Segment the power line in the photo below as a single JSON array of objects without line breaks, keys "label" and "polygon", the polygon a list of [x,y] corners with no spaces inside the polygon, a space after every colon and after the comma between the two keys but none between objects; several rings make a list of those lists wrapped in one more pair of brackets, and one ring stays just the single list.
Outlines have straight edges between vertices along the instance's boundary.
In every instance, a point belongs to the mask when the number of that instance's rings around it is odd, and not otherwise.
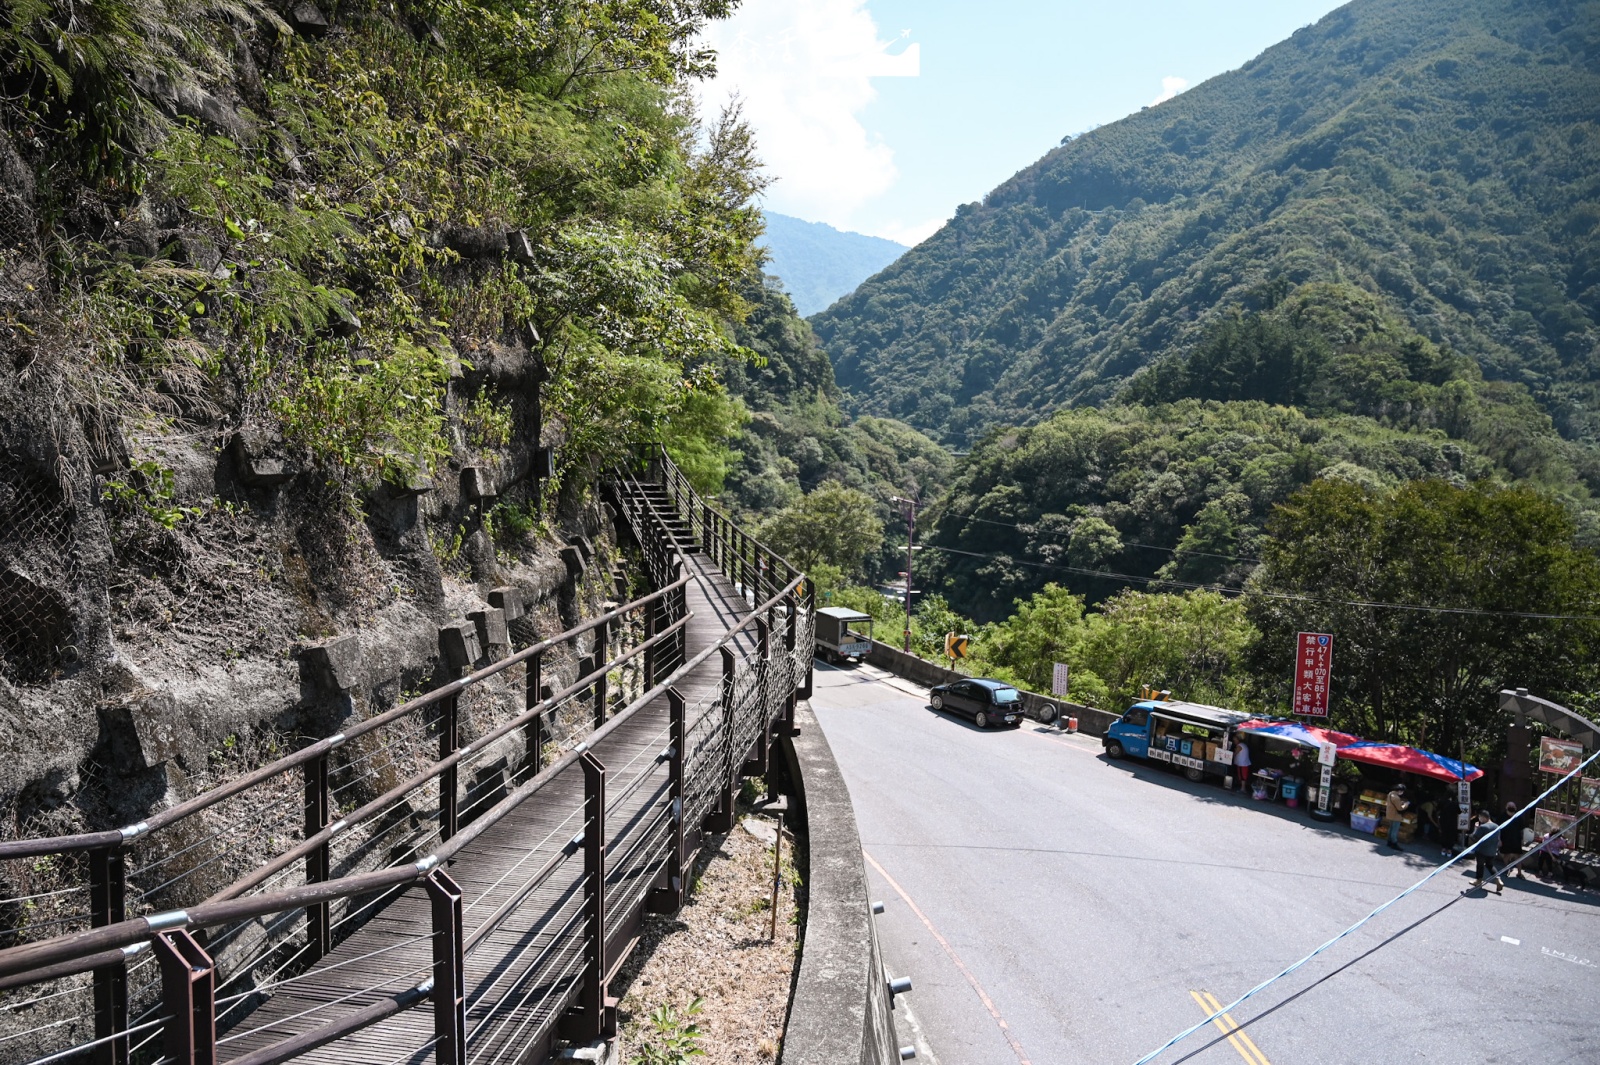
[{"label": "power line", "polygon": [[[1129,541],[1120,541],[1123,547],[1131,547],[1168,553],[1208,557],[1229,561],[1259,564],[1262,560],[1254,558],[1228,555],[1200,550],[1186,549]],[[1024,531],[1038,526],[1004,522],[967,515],[962,520],[979,522],[992,525]],[[794,482],[804,489],[808,486],[812,489],[829,480],[839,480],[830,476],[816,481],[808,481],[797,477]]]},{"label": "power line", "polygon": [[[1502,824],[1486,835],[1474,847],[1468,848],[1437,867],[1423,878],[1371,911],[1365,916],[1275,975],[1256,985],[1231,1003],[1219,1009],[1200,1022],[1181,1032],[1153,1051],[1140,1058],[1134,1065],[1146,1065],[1164,1052],[1205,1027],[1278,981],[1290,975],[1339,942],[1357,931],[1382,913],[1418,890],[1434,878],[1471,854],[1476,855],[1478,846],[1497,845],[1495,838],[1506,827]],[[1600,756],[1599,750],[1526,805],[1532,808],[1573,779]]]},{"label": "power line", "polygon": [[[1160,551],[1173,554],[1195,555],[1233,561],[1252,563],[1261,563],[1260,559],[1229,555],[1197,550],[1176,548],[1129,541],[1120,541],[1124,547],[1132,547]],[[967,515],[964,520],[978,522],[1025,531],[1036,526],[1003,522]]]},{"label": "power line", "polygon": [[[1284,601],[1306,602],[1330,606],[1342,606],[1475,616],[1506,617],[1531,620],[1582,621],[1600,622],[1600,615],[1559,614],[1352,600],[1293,593],[1252,590],[1248,594]],[[1006,555],[971,552],[925,543],[923,549],[988,560],[1002,559],[1013,564],[1039,569],[1050,569],[1118,581],[1148,585],[1156,584],[1194,590],[1210,590],[1226,595],[1241,596],[1247,594],[1244,588],[1205,584],[1069,566],[1064,564],[1031,562]]]},{"label": "power line", "polygon": [[[1304,594],[1255,590],[1248,594],[1282,601],[1303,602],[1327,606],[1341,606],[1469,616],[1502,617],[1531,620],[1600,622],[1600,615],[1562,614],[1338,599]],[[1190,590],[1211,590],[1227,595],[1240,596],[1246,594],[1244,589],[1225,585],[1207,584],[1076,567],[1064,564],[1032,562],[1001,554],[972,552],[925,543],[921,549],[988,560],[1004,559],[1013,564],[1038,569],[1048,569],[1104,579],[1148,586],[1153,584]],[[1258,563],[1262,560],[1200,551],[1182,551],[1178,549],[1125,541],[1124,546],[1138,547],[1175,554],[1197,555],[1230,561]],[[967,520],[1022,530],[1021,525],[968,516]]]}]

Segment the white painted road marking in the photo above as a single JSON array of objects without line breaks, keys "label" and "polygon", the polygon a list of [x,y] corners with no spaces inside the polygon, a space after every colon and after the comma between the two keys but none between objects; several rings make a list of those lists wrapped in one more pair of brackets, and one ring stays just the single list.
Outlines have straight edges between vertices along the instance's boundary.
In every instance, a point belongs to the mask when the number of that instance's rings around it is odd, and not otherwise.
[{"label": "white painted road marking", "polygon": [[1500,938],[1502,942],[1515,946],[1519,946],[1521,941],[1518,939],[1507,936],[1501,936]]},{"label": "white painted road marking", "polygon": [[1584,967],[1595,968],[1597,963],[1587,958],[1581,958],[1576,955],[1541,947],[1541,954],[1567,961]]}]

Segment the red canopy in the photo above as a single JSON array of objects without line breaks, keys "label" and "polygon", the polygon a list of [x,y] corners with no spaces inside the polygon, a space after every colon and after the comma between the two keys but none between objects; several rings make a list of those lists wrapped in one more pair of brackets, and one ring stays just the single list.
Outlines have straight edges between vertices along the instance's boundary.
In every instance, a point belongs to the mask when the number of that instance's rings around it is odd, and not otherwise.
[{"label": "red canopy", "polygon": [[1309,723],[1252,719],[1235,726],[1239,730],[1283,739],[1309,746],[1332,742],[1338,748],[1337,757],[1368,764],[1382,766],[1445,781],[1459,781],[1464,771],[1466,781],[1476,780],[1485,774],[1481,769],[1435,753],[1401,744],[1362,740],[1357,736]]},{"label": "red canopy", "polygon": [[1400,744],[1362,741],[1339,748],[1338,757],[1369,764],[1383,766],[1444,781],[1475,780],[1485,775],[1483,770],[1469,764],[1428,751]]}]

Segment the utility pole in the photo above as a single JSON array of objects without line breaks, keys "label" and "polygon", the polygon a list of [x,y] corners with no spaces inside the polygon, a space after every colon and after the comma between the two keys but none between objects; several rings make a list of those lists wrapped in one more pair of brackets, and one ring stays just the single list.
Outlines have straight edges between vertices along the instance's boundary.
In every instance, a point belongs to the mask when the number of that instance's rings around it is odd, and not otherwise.
[{"label": "utility pole", "polygon": [[916,500],[895,496],[891,500],[907,504],[908,510],[908,537],[905,579],[905,624],[903,634],[903,651],[910,654],[913,572],[913,561],[916,507]]}]

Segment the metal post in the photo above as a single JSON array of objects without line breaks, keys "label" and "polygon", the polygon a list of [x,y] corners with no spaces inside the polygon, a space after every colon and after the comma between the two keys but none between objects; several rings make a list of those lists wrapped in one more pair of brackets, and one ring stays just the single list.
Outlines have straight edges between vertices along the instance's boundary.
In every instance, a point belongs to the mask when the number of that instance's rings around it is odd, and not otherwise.
[{"label": "metal post", "polygon": [[213,961],[185,929],[168,933],[159,933],[151,940],[162,974],[164,1009],[169,1016],[165,1028],[165,1057],[179,1065],[216,1065],[215,1000],[215,971]]},{"label": "metal post", "polygon": [[[525,747],[523,780],[530,779],[542,769],[543,749],[547,738],[543,713],[538,713],[524,727]],[[531,710],[543,700],[542,685],[542,651],[532,656],[526,664],[524,710]]]},{"label": "metal post", "polygon": [[[646,692],[656,685],[658,649],[653,645],[648,645],[643,655],[643,684]],[[644,641],[648,644],[661,628],[657,620],[657,614],[661,604],[661,600],[656,600],[644,606]]]},{"label": "metal post", "polygon": [[[125,959],[94,969],[93,979],[96,1041],[100,1040],[94,1054],[95,1065],[126,1065],[129,1059],[127,983],[127,968]],[[90,852],[90,890],[91,926],[102,927],[119,923],[125,919],[125,863],[121,847],[95,849]]]},{"label": "metal post", "polygon": [[[448,840],[456,833],[458,825],[458,797],[457,793],[458,765],[452,765],[439,776],[439,793],[440,797],[439,828],[441,840]],[[458,748],[458,696],[453,694],[441,703],[439,755],[441,760],[450,757]]]},{"label": "metal post", "polygon": [[606,769],[592,752],[586,751],[580,758],[585,780],[585,827],[583,839],[585,873],[584,894],[586,929],[584,952],[583,985],[575,1008],[564,1020],[564,1034],[568,1039],[591,1040],[611,1037],[615,1031],[615,1001],[606,996],[607,958],[605,935],[606,908],[605,891],[606,861],[605,818]]},{"label": "metal post", "polygon": [[719,648],[722,664],[721,698],[722,710],[722,762],[720,779],[717,780],[718,800],[716,808],[705,820],[704,829],[713,832],[726,832],[733,828],[735,813],[735,793],[736,769],[735,760],[739,753],[734,749],[737,741],[735,708],[733,703],[735,687],[735,656],[730,648],[724,645]]},{"label": "metal post", "polygon": [[[796,694],[799,699],[810,699],[813,693],[814,671],[814,642],[812,647],[805,648],[804,661],[804,677]],[[815,584],[808,580],[805,594],[802,599],[801,608],[809,614],[814,614],[816,601],[816,591]]]},{"label": "metal post", "polygon": [[908,509],[908,530],[907,567],[905,581],[905,626],[903,636],[903,652],[910,654],[913,583],[913,560],[916,512],[916,500],[905,499]]},{"label": "metal post", "polygon": [[595,641],[593,655],[593,671],[600,671],[600,675],[594,683],[593,691],[594,709],[594,726],[598,728],[605,723],[608,694],[608,677],[605,671],[609,661],[609,621],[600,621],[595,630]]},{"label": "metal post", "polygon": [[[305,806],[304,839],[310,839],[330,824],[330,799],[328,758],[325,754],[305,764]],[[307,906],[308,960],[314,962],[321,959],[331,948],[330,902],[324,900]],[[305,857],[305,875],[307,883],[321,883],[330,878],[330,842],[326,840]]]},{"label": "metal post", "polygon": [[[791,594],[788,601],[789,615],[784,638],[785,651],[792,669],[798,640],[799,624],[799,613],[803,606],[803,597]],[[795,717],[797,701],[797,691],[794,677],[791,674],[786,682],[786,692],[785,707],[782,727],[784,735],[795,735]]]},{"label": "metal post", "polygon": [[[670,642],[672,648],[668,672],[681,667],[686,660],[686,649],[687,627],[680,627]],[[673,606],[672,616],[668,619],[670,623],[675,623],[684,619],[687,615],[687,588],[680,585],[671,594]],[[681,561],[673,563],[670,573],[670,582],[675,584],[681,579],[683,566]]]},{"label": "metal post", "polygon": [[779,894],[781,879],[781,859],[783,844],[783,817],[781,810],[776,813],[775,822],[776,835],[770,913],[769,941],[775,941],[776,935]]},{"label": "metal post", "polygon": [[425,882],[430,901],[433,937],[433,994],[436,1065],[466,1065],[466,1046],[462,909],[462,890],[443,869],[435,868]]},{"label": "metal post", "polygon": [[759,658],[757,664],[758,676],[756,689],[757,695],[757,716],[759,720],[759,730],[754,742],[753,757],[747,757],[743,775],[765,775],[768,770],[769,740],[773,718],[770,703],[771,665],[771,620],[759,618],[756,623],[758,632]]},{"label": "metal post", "polygon": [[670,726],[669,791],[670,815],[672,819],[671,846],[666,857],[665,879],[666,886],[651,892],[649,910],[656,913],[672,913],[681,907],[683,899],[685,848],[684,816],[687,799],[685,785],[685,766],[687,754],[686,700],[676,687],[668,687],[666,694],[668,702]]}]

